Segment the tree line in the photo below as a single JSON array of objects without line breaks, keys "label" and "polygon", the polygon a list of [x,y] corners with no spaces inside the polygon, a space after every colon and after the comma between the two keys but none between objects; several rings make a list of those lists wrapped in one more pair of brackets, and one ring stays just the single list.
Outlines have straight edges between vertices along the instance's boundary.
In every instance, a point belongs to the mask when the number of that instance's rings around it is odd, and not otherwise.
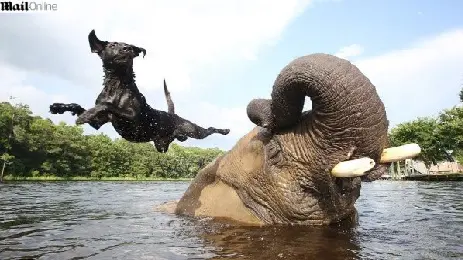
[{"label": "tree line", "polygon": [[[457,161],[463,164],[463,106],[455,106],[449,109],[445,109],[439,113],[436,117],[422,117],[408,122],[402,123],[390,130],[389,138],[391,146],[396,146],[408,143],[418,143],[422,149],[421,154],[416,158],[421,160],[428,166],[432,164],[436,164],[441,161]],[[460,102],[463,103],[463,89],[459,92]]]},{"label": "tree line", "polygon": [[91,135],[85,135],[81,126],[73,126],[63,123],[55,124],[49,119],[33,115],[28,106],[23,104],[12,105],[8,102],[1,102],[0,107],[0,152],[3,172],[10,177],[87,177],[97,179],[107,177],[132,178],[140,179],[149,178],[190,178],[195,176],[198,170],[225,152],[217,148],[207,149],[192,147],[184,147],[173,143],[167,153],[158,153],[151,143],[132,143],[120,138],[113,140],[105,134]]},{"label": "tree line", "polygon": [[[64,123],[54,124],[50,119],[34,116],[28,106],[23,104],[12,105],[8,102],[1,102],[0,107],[0,159],[2,163],[2,172],[14,177],[86,177],[98,179],[112,177],[141,179],[146,178],[193,178],[199,170],[225,151],[218,149],[205,149],[194,147],[184,147],[173,143],[167,153],[158,153],[151,143],[132,143],[120,138],[113,140],[105,134],[91,135],[84,135],[82,127],[68,125]],[[443,160],[456,160],[463,164],[463,107],[455,106],[440,112],[437,117],[423,117],[407,122],[401,123],[389,131],[390,146],[397,146],[408,143],[418,143],[422,149],[422,153],[416,158],[423,161],[426,165],[435,164]],[[460,93],[460,101],[463,102],[463,88]]]}]

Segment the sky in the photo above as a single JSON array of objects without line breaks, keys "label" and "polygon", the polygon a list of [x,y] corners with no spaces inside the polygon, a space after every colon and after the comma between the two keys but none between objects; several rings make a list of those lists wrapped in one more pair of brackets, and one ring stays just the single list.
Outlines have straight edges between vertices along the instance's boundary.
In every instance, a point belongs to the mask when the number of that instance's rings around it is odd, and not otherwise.
[{"label": "sky", "polygon": [[[75,125],[75,117],[68,114],[54,116],[47,111],[52,102],[77,103],[86,108],[91,107],[102,88],[103,73],[99,56],[90,52],[87,37],[92,28],[101,40],[126,42],[147,49],[146,58],[137,57],[134,62],[137,84],[151,105],[157,109],[167,110],[162,87],[164,77],[175,103],[177,114],[204,127],[231,128],[228,136],[214,134],[203,140],[190,139],[181,145],[213,148],[230,149],[237,140],[253,128],[246,114],[246,105],[254,98],[269,98],[273,83],[281,69],[295,58],[313,53],[330,53],[349,60],[361,70],[375,86],[385,105],[390,127],[423,116],[435,116],[440,111],[458,104],[458,94],[463,85],[463,17],[459,11],[463,9],[463,1],[399,0],[377,1],[353,0],[230,0],[226,1],[206,0],[133,0],[129,1],[51,0],[46,3],[57,3],[57,11],[29,13],[0,13],[0,101],[8,101],[8,96],[15,96],[14,102],[28,103],[34,114],[49,118],[57,123],[61,121]],[[103,132],[114,138],[119,137],[109,123],[97,131],[86,125],[84,129],[87,134]],[[308,98],[305,108],[311,109]]]}]

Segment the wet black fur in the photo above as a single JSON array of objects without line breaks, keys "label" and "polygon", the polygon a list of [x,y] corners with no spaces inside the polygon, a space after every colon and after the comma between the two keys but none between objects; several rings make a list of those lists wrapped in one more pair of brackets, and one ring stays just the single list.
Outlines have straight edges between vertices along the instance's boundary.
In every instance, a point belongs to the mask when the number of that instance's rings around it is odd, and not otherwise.
[{"label": "wet black fur", "polygon": [[104,87],[95,102],[95,107],[86,110],[76,103],[69,104],[57,103],[50,105],[50,112],[54,114],[62,114],[67,111],[78,116],[75,124],[82,124],[87,123],[97,130],[106,123],[111,122],[116,131],[125,139],[132,142],[148,142],[153,141],[158,152],[167,152],[170,144],[176,139],[182,142],[188,138],[203,139],[214,133],[225,135],[229,134],[229,129],[203,128],[175,114],[174,105],[164,79],[164,91],[168,106],[167,112],[152,108],[146,101],[145,97],[139,90],[135,82],[135,75],[133,71],[133,59],[141,53],[145,56],[146,50],[136,46],[122,42],[112,42],[102,41],[97,38],[93,29],[88,36],[91,51],[98,54],[102,61],[105,75],[103,83]]}]

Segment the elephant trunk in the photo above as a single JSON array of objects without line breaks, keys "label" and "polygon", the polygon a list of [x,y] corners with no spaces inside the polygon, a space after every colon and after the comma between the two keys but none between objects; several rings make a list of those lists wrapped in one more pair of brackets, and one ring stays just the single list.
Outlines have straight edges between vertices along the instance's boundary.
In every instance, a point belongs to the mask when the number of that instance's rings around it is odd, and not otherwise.
[{"label": "elephant trunk", "polygon": [[355,154],[368,154],[378,163],[382,149],[386,146],[388,123],[384,106],[376,92],[375,88],[368,78],[361,73],[359,69],[348,61],[328,54],[313,54],[295,59],[282,70],[276,79],[270,99],[256,99],[251,101],[247,108],[248,116],[252,122],[275,133],[293,127],[299,123],[304,116],[302,112],[306,95],[312,99],[312,108],[308,127],[312,127],[312,134],[316,134],[319,143],[321,138],[340,147],[356,149]]}]

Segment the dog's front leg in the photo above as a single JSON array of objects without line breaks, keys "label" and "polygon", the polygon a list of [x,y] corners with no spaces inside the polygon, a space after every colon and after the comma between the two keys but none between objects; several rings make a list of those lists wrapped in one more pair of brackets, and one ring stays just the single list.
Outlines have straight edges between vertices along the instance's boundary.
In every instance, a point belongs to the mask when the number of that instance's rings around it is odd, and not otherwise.
[{"label": "dog's front leg", "polygon": [[126,120],[136,122],[140,114],[140,110],[139,106],[135,105],[124,107],[119,107],[114,105],[110,103],[105,103],[102,105],[102,110],[104,110],[118,117],[126,119]]},{"label": "dog's front leg", "polygon": [[[66,112],[71,112],[73,116],[74,115],[80,116],[82,114],[87,110],[83,108],[79,105],[75,103],[68,104],[60,103],[53,103],[50,107],[50,113],[55,114],[62,114]],[[97,130],[101,127],[101,125],[95,122],[90,121],[92,122],[88,122],[88,124]]]},{"label": "dog's front leg", "polygon": [[95,130],[97,130],[106,123],[110,121],[109,119],[109,115],[106,111],[105,107],[103,106],[98,105],[85,111],[79,115],[76,121],[76,124],[79,125],[87,123],[92,126]]},{"label": "dog's front leg", "polygon": [[130,121],[137,125],[140,113],[140,109],[136,106],[128,107],[118,107],[110,103],[105,102],[97,105],[93,108],[88,110],[89,113],[82,118],[82,122],[86,122],[89,120],[101,122],[101,124],[107,123],[107,122],[111,121],[113,116],[114,116],[120,119],[125,119],[126,121]]},{"label": "dog's front leg", "polygon": [[94,107],[89,109],[81,114],[76,121],[76,124],[93,123],[94,128],[98,130],[101,126],[110,121],[110,114],[118,117],[123,118],[129,121],[133,121],[135,122],[139,114],[134,108],[130,107],[123,109],[117,107],[110,103],[103,103],[97,105]]}]

